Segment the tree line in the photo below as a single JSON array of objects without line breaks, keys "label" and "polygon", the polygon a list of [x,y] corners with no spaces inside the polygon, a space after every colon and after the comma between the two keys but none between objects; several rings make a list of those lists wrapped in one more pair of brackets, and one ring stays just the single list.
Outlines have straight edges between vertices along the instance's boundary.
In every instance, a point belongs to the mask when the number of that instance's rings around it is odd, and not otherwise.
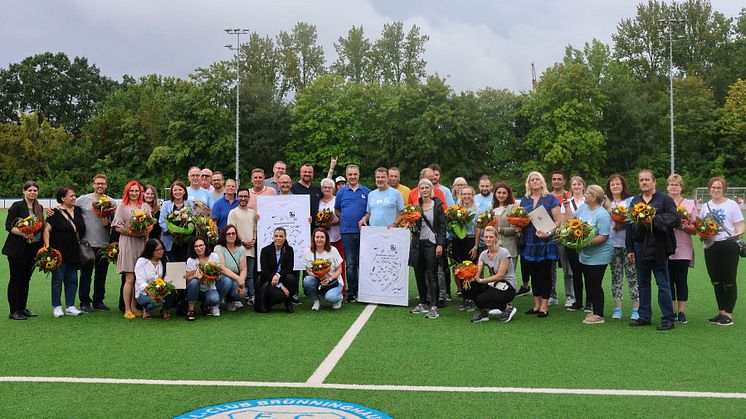
[{"label": "tree line", "polygon": [[[439,74],[428,74],[423,56],[428,38],[416,24],[406,29],[401,22],[386,23],[375,40],[367,37],[363,27],[354,26],[334,44],[337,60],[328,64],[314,25],[302,22],[273,36],[252,33],[239,50],[241,177],[244,184],[253,166],[269,169],[275,159],[287,160],[291,173],[307,161],[324,174],[330,157],[339,157],[339,166],[354,162],[371,169],[363,176],[372,179],[373,167],[399,165],[404,183],[413,183],[421,167],[434,162],[442,164],[445,179],[462,176],[475,181],[482,173],[509,180],[521,190],[527,171],[561,169],[596,182],[615,172],[633,176],[641,168],[651,168],[663,177],[669,173],[668,48],[661,19],[684,19],[686,24],[672,25],[676,154],[676,171],[684,176],[688,188],[703,184],[710,176],[723,175],[736,185],[746,183],[746,8],[736,17],[726,17],[704,0],[691,0],[670,5],[658,0],[639,4],[636,17],[619,21],[610,46],[594,39],[579,47],[567,46],[563,60],[544,70],[532,91],[516,92],[495,87],[456,93]],[[45,195],[61,184],[86,188],[94,171],[107,173],[111,185],[117,189],[134,177],[161,187],[184,177],[189,167],[196,164],[234,174],[235,60],[226,60],[195,70],[186,80],[157,74],[113,81],[82,56],[70,59],[63,53],[43,53],[0,69],[0,146],[5,150],[0,167],[0,195],[17,196],[25,179],[36,179]]]}]

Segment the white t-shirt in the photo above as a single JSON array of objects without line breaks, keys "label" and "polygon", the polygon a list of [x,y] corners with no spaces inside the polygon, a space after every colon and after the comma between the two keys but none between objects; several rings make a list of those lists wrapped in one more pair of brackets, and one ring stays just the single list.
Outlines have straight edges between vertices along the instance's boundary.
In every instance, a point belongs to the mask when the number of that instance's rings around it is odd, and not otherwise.
[{"label": "white t-shirt", "polygon": [[146,287],[149,282],[157,278],[163,278],[163,264],[159,262],[155,265],[148,259],[140,257],[136,262],[135,267],[135,296],[136,298],[143,294]]},{"label": "white t-shirt", "polygon": [[[326,259],[330,260],[332,264],[330,272],[335,270],[337,266],[339,266],[343,263],[343,259],[336,248],[332,246],[330,251],[317,252],[314,258],[314,252],[309,248],[305,249],[304,256],[304,265],[309,268],[315,259]],[[341,274],[338,278],[340,284],[344,284]]]},{"label": "white t-shirt", "polygon": [[735,226],[736,223],[744,221],[743,213],[737,203],[730,199],[726,199],[722,204],[716,204],[711,200],[701,208],[700,217],[704,217],[711,212],[714,218],[718,221],[719,231],[713,240],[708,240],[704,242],[704,247],[707,248],[712,245],[714,241],[720,241],[728,239],[736,233]]},{"label": "white t-shirt", "polygon": [[[199,260],[196,258],[188,258],[186,262],[186,272],[195,272],[195,278],[199,279],[199,274],[198,270]],[[208,260],[217,264],[220,265],[219,256],[214,252],[209,255]],[[215,282],[208,287],[201,283],[200,284],[200,291],[207,291],[216,289]]]},{"label": "white t-shirt", "polygon": [[[341,240],[340,228],[339,224],[331,226],[328,230],[330,243],[336,242]],[[322,198],[319,202],[319,206],[318,210],[328,209],[332,211],[334,221],[339,221],[334,212],[336,197],[332,197],[331,201],[324,203]]]}]

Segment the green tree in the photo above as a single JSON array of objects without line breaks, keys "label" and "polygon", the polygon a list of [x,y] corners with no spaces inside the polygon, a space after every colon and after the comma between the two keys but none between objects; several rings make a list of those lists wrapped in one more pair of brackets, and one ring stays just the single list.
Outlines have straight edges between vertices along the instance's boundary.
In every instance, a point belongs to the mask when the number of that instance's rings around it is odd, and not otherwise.
[{"label": "green tree", "polygon": [[719,121],[719,127],[722,139],[714,144],[719,155],[710,175],[726,175],[733,184],[746,184],[746,167],[744,163],[746,159],[746,80],[739,80],[730,87]]},{"label": "green tree", "polygon": [[298,22],[289,33],[281,31],[277,37],[277,45],[279,61],[283,81],[282,92],[293,90],[299,92],[309,84],[316,77],[326,72],[323,48],[317,44],[317,31],[315,26],[304,22]]},{"label": "green tree", "polygon": [[667,67],[664,62],[667,56],[666,45],[663,40],[663,31],[659,21],[671,17],[670,7],[666,3],[650,0],[646,4],[642,3],[637,6],[637,13],[635,18],[624,19],[617,25],[617,33],[611,35],[614,42],[614,53],[616,58],[627,63],[636,75],[648,79],[658,77]]},{"label": "green tree", "polygon": [[421,81],[425,76],[426,61],[421,57],[424,52],[424,45],[429,39],[428,35],[420,35],[420,28],[413,24],[406,36],[402,22],[397,21],[390,24],[385,24],[380,37],[373,45],[373,60],[379,82],[386,84],[399,84],[403,82],[412,83]]},{"label": "green tree", "polygon": [[331,67],[332,71],[350,81],[357,83],[365,82],[372,80],[373,70],[371,66],[372,47],[371,42],[364,36],[364,30],[362,26],[358,27],[353,26],[349,31],[346,38],[340,36],[337,42],[333,43],[338,57],[336,61]]}]

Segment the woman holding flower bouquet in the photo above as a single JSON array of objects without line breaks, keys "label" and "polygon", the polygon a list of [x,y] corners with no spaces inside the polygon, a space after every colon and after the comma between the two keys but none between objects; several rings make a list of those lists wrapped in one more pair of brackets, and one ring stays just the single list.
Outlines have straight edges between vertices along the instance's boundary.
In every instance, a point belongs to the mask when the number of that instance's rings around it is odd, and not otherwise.
[{"label": "woman holding flower bouquet", "polygon": [[[344,261],[344,254],[340,231],[340,221],[336,216],[334,210],[336,199],[335,195],[336,189],[334,182],[331,178],[325,178],[320,181],[322,196],[319,202],[318,212],[326,210],[331,212],[332,221],[325,225],[316,224],[324,228],[328,231],[330,244],[335,247]],[[346,277],[346,273],[343,265],[342,272],[343,281]]]},{"label": "woman holding flower bouquet", "polygon": [[[495,227],[497,234],[497,240],[502,248],[505,248],[510,254],[511,261],[515,268],[517,259],[520,253],[518,249],[518,235],[521,234],[521,229],[514,225],[509,223],[507,219],[513,212],[516,206],[512,188],[507,182],[498,182],[495,186],[493,192],[492,211],[495,222]],[[530,289],[527,277],[521,288],[526,289]],[[479,234],[479,230],[477,230],[477,235]]]},{"label": "woman holding flower bouquet", "polygon": [[[522,266],[526,268],[532,282],[534,298],[534,306],[525,314],[534,314],[541,318],[546,318],[549,314],[549,301],[551,290],[551,270],[552,262],[559,260],[559,253],[557,243],[551,240],[553,231],[538,231],[531,222],[522,231],[525,238],[525,246],[521,255],[525,262]],[[546,211],[554,222],[555,226],[559,226],[560,218],[560,208],[558,199],[548,191],[545,180],[542,174],[538,172],[530,172],[525,183],[526,195],[520,200],[520,205],[529,213],[540,207],[544,207]]]},{"label": "woman holding flower bouquet", "polygon": [[[161,210],[156,188],[152,185],[149,184],[144,187],[144,194],[143,196],[144,202],[150,206],[152,216],[155,220],[159,220]],[[148,236],[150,238],[160,238],[162,233],[162,229],[158,223],[154,223],[153,227]]]},{"label": "woman holding flower bouquet", "polygon": [[160,316],[167,321],[171,319],[169,312],[173,299],[174,294],[170,293],[164,298],[151,294],[148,290],[149,284],[159,279],[163,282],[166,272],[165,248],[160,240],[155,238],[151,238],[147,242],[143,251],[135,266],[135,297],[138,303],[142,306],[144,311],[142,317],[144,319],[150,319],[152,311],[161,306]]},{"label": "woman holding flower bouquet", "polygon": [[286,312],[293,313],[292,296],[297,293],[297,281],[294,271],[294,251],[287,241],[285,228],[277,227],[273,233],[273,242],[261,249],[260,257],[261,273],[256,285],[256,296],[254,306],[256,312],[265,313],[270,311],[273,305],[284,303]]},{"label": "woman holding flower bouquet", "polygon": [[160,210],[158,222],[162,232],[160,237],[166,249],[166,255],[169,262],[185,262],[187,258],[188,248],[189,248],[188,237],[193,232],[194,228],[193,221],[191,227],[191,232],[188,228],[180,229],[178,233],[171,231],[167,217],[171,214],[178,211],[183,213],[185,221],[183,224],[188,226],[190,219],[190,207],[187,203],[188,198],[186,185],[180,181],[174,181],[170,188],[170,199],[164,202]]},{"label": "woman holding flower bouquet", "polygon": [[[79,238],[85,235],[86,228],[81,208],[76,206],[76,193],[74,189],[64,187],[57,190],[55,194],[57,202],[60,204],[51,216],[47,218],[43,236],[45,249],[50,247],[59,251],[62,257],[62,264],[52,272],[52,295],[53,315],[58,318],[66,314],[76,316],[82,312],[74,306],[78,283],[77,273],[79,261]],[[61,296],[63,284],[65,289],[66,310],[62,311]]]},{"label": "woman holding flower bouquet", "polygon": [[307,274],[303,280],[303,287],[306,295],[310,296],[313,301],[312,310],[320,310],[320,305],[319,293],[328,302],[332,304],[333,309],[341,309],[342,301],[342,292],[344,283],[341,276],[343,260],[337,249],[331,246],[329,234],[324,228],[316,228],[313,233],[313,240],[310,248],[305,250],[304,258]]},{"label": "woman holding flower bouquet", "polygon": [[[462,239],[454,235],[452,242],[452,254],[453,260],[457,263],[467,260],[476,261],[478,245],[479,245],[479,237],[476,233],[476,220],[479,208],[476,205],[474,199],[474,189],[467,185],[462,187],[459,192],[459,200],[461,208],[471,215],[467,220],[465,228],[467,234]],[[462,285],[462,281],[457,279],[456,282],[459,295],[463,292]]]},{"label": "woman holding flower bouquet", "polygon": [[727,186],[725,179],[718,177],[713,177],[708,184],[711,200],[702,207],[701,215],[714,220],[718,227],[716,235],[704,239],[704,252],[707,271],[714,288],[719,314],[707,320],[711,323],[723,326],[733,325],[733,311],[737,298],[737,286],[736,282],[739,259],[739,245],[737,241],[741,239],[745,230],[743,214],[736,202],[725,197]]},{"label": "woman holding flower bouquet", "polygon": [[682,177],[677,174],[671,174],[667,180],[667,190],[675,204],[681,220],[681,226],[675,229],[676,249],[675,253],[669,256],[668,266],[671,283],[671,289],[674,313],[679,323],[686,324],[687,320],[685,313],[688,296],[688,269],[694,268],[694,253],[692,237],[696,232],[692,222],[698,214],[694,201],[683,197],[682,192],[684,186]]},{"label": "woman holding flower bouquet", "polygon": [[218,284],[218,291],[220,299],[226,298],[226,309],[229,311],[234,311],[243,307],[242,298],[247,295],[247,287],[246,282],[248,271],[246,253],[246,249],[243,245],[237,229],[233,224],[227,224],[220,233],[218,241],[214,251],[218,255],[222,269],[222,274]]},{"label": "woman holding flower bouquet", "polygon": [[621,319],[623,314],[622,309],[624,279],[626,275],[632,310],[630,320],[637,320],[639,316],[639,294],[637,282],[637,274],[635,263],[628,259],[625,242],[626,238],[626,226],[627,220],[626,216],[632,197],[625,178],[619,174],[612,174],[607,179],[605,194],[610,200],[610,213],[612,220],[612,226],[609,236],[609,241],[613,247],[613,252],[611,264],[612,297],[614,301],[615,308],[612,314],[612,319]]},{"label": "woman holding flower bouquet", "polygon": [[[597,185],[591,185],[586,188],[584,196],[584,201],[573,213],[569,199],[565,201],[566,210],[564,216],[565,221],[569,221],[568,225],[586,223],[590,229],[587,243],[577,247],[580,266],[580,272],[572,272],[577,276],[581,286],[584,277],[589,301],[593,309],[582,322],[586,324],[599,324],[604,323],[604,293],[601,285],[607,266],[613,257],[613,246],[608,240],[611,228],[611,218],[607,209],[609,205],[605,198],[603,189]],[[567,248],[575,247],[566,243]]]},{"label": "woman holding flower bouquet", "polygon": [[150,206],[144,202],[142,187],[138,181],[132,180],[125,186],[121,205],[117,207],[112,225],[119,234],[119,255],[117,261],[117,272],[125,274],[125,282],[122,292],[125,311],[123,317],[130,320],[142,315],[142,311],[136,309],[136,303],[134,290],[135,276],[134,270],[137,260],[144,250],[150,229],[155,222],[152,218]]},{"label": "woman holding flower bouquet", "polygon": [[43,209],[37,198],[39,188],[35,181],[27,181],[23,187],[24,199],[13,203],[8,210],[5,226],[8,235],[2,250],[3,254],[7,256],[10,274],[8,285],[7,295],[10,312],[9,318],[13,320],[24,320],[29,317],[37,317],[27,307],[29,285],[34,268],[36,255],[42,244],[41,238],[44,225],[44,216]]},{"label": "woman holding flower bouquet", "polygon": [[[186,317],[187,321],[194,321],[196,317],[194,309],[197,301],[202,301],[202,313],[205,315],[220,316],[220,312],[219,307],[220,299],[216,284],[219,278],[221,268],[219,256],[208,248],[209,244],[204,238],[197,236],[190,242],[188,258],[186,262],[186,271],[184,277],[187,281],[187,288],[186,286],[188,309]],[[204,272],[209,269],[215,269],[215,272]]]}]

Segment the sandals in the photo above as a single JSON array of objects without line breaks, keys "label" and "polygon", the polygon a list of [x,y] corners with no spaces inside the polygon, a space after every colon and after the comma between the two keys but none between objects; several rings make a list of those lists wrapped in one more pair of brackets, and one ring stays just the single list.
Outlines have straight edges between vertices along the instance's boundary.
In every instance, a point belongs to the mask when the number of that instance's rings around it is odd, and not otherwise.
[{"label": "sandals", "polygon": [[150,312],[145,311],[144,313],[143,311],[142,318],[144,320],[150,320],[152,317]]},{"label": "sandals", "polygon": [[169,312],[165,310],[161,310],[160,314],[163,319],[166,320],[171,320],[171,316]]}]

